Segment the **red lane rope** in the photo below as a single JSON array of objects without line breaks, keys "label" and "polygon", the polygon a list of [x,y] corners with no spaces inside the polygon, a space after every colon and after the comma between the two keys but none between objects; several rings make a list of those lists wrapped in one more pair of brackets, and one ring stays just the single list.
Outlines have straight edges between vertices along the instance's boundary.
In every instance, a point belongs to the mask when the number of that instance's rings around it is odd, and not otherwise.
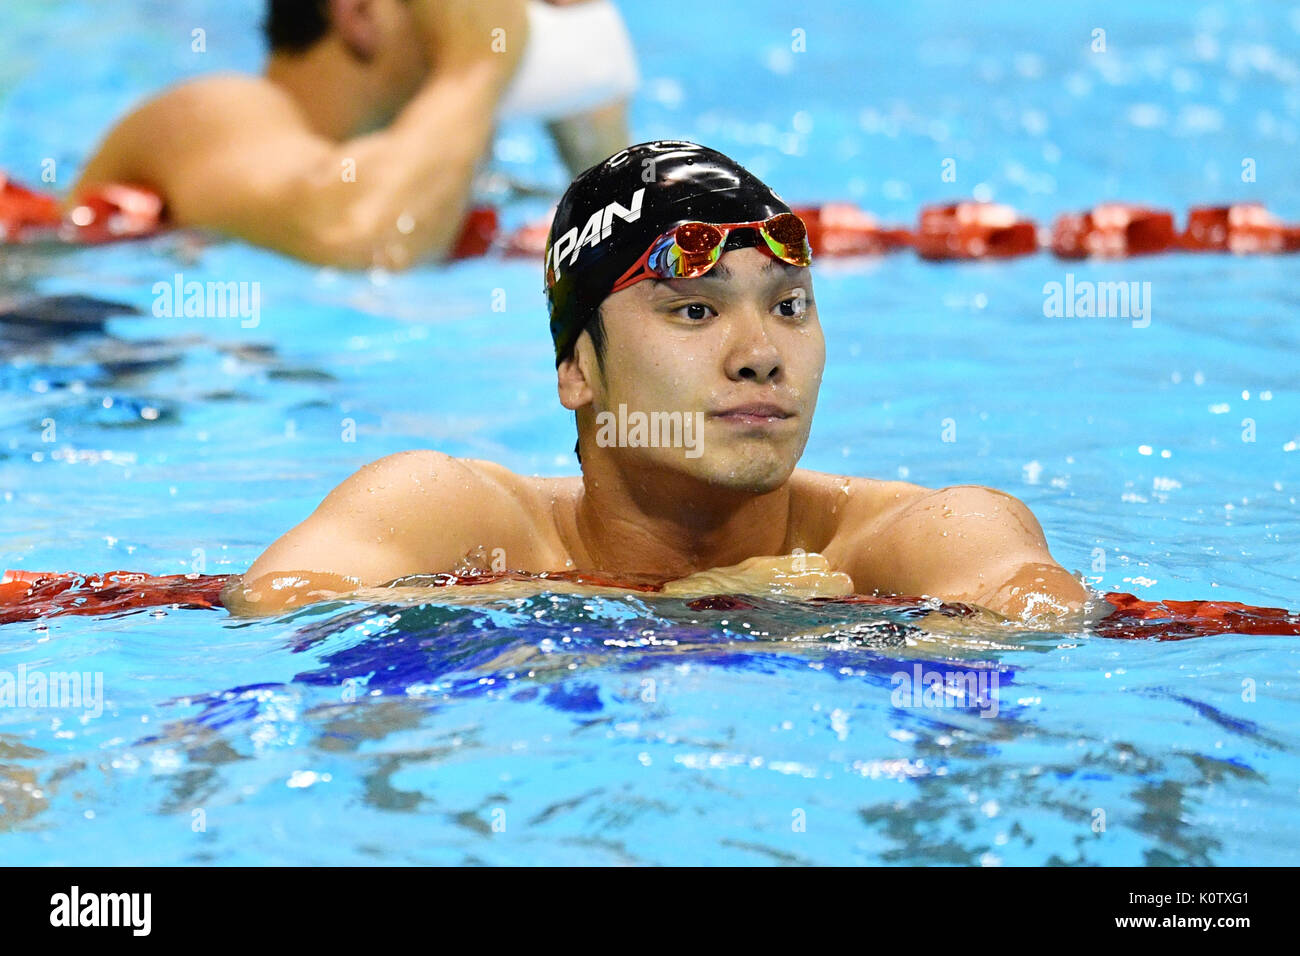
[{"label": "red lane rope", "polygon": [[[65,615],[107,615],[163,606],[182,608],[221,609],[220,592],[233,575],[152,575],[121,571],[90,574],[9,571],[0,576],[0,624],[37,620]],[[1300,612],[1221,601],[1146,601],[1126,592],[1109,592],[1103,596],[1115,610],[1090,629],[1098,636],[1119,639],[1176,640],[1227,633],[1300,636]],[[628,579],[585,572],[560,572],[532,575],[515,572],[478,572],[462,574],[445,573],[418,577],[424,583],[434,585],[479,585],[505,580],[557,580],[651,592],[663,586],[642,575]],[[824,603],[848,603],[910,608],[927,607],[919,598],[900,596],[877,597],[856,595],[847,598],[819,599]],[[722,595],[691,600],[687,605],[696,610],[739,610],[749,606],[743,598]],[[969,616],[973,609],[961,604],[943,604],[933,610],[949,616]]]},{"label": "red lane rope", "polygon": [[[128,184],[103,185],[83,192],[65,216],[61,212],[59,203],[54,197],[36,192],[18,184],[0,172],[0,245],[45,242],[84,245],[150,237],[168,228],[165,204],[160,195],[148,187]],[[489,206],[469,209],[451,256],[455,259],[481,256],[487,253],[500,230],[497,211]]]},{"label": "red lane rope", "polygon": [[[807,226],[814,253],[829,257],[879,255],[910,248],[929,261],[1017,257],[1048,249],[1063,260],[1090,257],[1116,258],[1179,251],[1273,254],[1300,252],[1300,225],[1285,224],[1258,202],[1195,207],[1189,211],[1186,228],[1179,232],[1171,212],[1135,203],[1107,202],[1087,211],[1060,214],[1047,231],[1006,205],[971,200],[922,207],[915,228],[881,225],[874,216],[847,202],[794,207]],[[0,244],[45,241],[86,244],[147,237],[167,228],[164,201],[147,187],[124,184],[104,185],[84,192],[65,217],[54,198],[19,185],[0,172]],[[460,259],[495,254],[510,257],[542,257],[549,228],[549,218],[503,233],[496,208],[481,206],[469,209],[450,257]]]},{"label": "red lane rope", "polygon": [[122,184],[110,184],[86,191],[64,217],[56,199],[19,185],[0,172],[0,243],[17,243],[51,241],[74,244],[93,244],[145,237],[160,231],[164,225],[164,203],[157,193],[144,187]]},{"label": "red lane rope", "polygon": [[139,573],[116,571],[94,574],[25,572],[8,570],[0,578],[0,624],[66,615],[101,615],[167,605],[178,607],[212,609],[221,608],[220,591],[231,575],[172,575],[156,576]]},{"label": "red lane rope", "polygon": [[1116,610],[1094,627],[1098,636],[1127,639],[1179,640],[1225,633],[1281,635],[1300,635],[1300,614],[1281,608],[1251,606],[1235,602],[1211,601],[1144,601],[1128,593],[1112,592],[1104,595]]}]

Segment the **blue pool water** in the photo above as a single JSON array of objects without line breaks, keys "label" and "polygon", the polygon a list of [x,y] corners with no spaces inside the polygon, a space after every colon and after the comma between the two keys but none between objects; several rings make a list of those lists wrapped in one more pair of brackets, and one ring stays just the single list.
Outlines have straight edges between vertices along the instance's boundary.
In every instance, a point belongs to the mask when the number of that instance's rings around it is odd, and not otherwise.
[{"label": "blue pool water", "polygon": [[[1300,657],[1294,638],[1233,635],[1162,644],[976,627],[963,637],[930,634],[896,611],[763,600],[744,610],[694,610],[678,599],[542,596],[494,600],[324,604],[269,621],[234,621],[221,612],[171,609],[0,625],[0,669],[102,673],[104,713],[0,707],[0,859],[7,863],[618,863],[1295,864],[1300,856]],[[0,568],[238,572],[360,464],[411,447],[492,459],[523,473],[572,474],[572,418],[557,405],[537,264],[487,259],[393,275],[324,271],[241,245],[166,238],[148,243],[22,258],[0,250],[0,294],[87,294],[125,302],[145,314],[110,319],[107,335],[0,347]],[[1299,607],[1300,259],[1185,256],[1069,265],[1050,258],[937,266],[906,256],[818,265],[815,286],[830,358],[804,467],[831,472],[1005,488],[1035,510],[1058,560],[1101,590]],[[920,203],[975,194],[1007,202],[1039,220],[1114,197],[1171,206],[1252,198],[1300,221],[1300,9],[1279,4],[998,6],[733,3],[709,4],[714,31],[673,28],[653,5],[625,4],[646,84],[631,113],[634,136],[695,138],[737,157],[793,201],[852,200],[888,220],[911,221]],[[215,69],[257,69],[259,2],[60,2],[8,1],[0,20],[0,167],[30,183],[50,157],[65,187],[114,115],[160,84]],[[185,279],[259,282],[261,322],[152,317],[154,282]],[[1043,285],[1074,279],[1150,282],[1152,320],[1045,318]],[[893,677],[919,663],[997,677],[999,710],[895,706]],[[498,136],[493,166],[558,191],[565,177],[539,129],[511,123]],[[511,205],[506,223],[526,222],[545,205]],[[700,71],[701,35],[726,36]],[[206,30],[207,53],[190,52],[193,29]],[[1094,28],[1106,29],[1106,53],[1088,49]],[[940,181],[944,159],[956,160],[957,183]]]}]

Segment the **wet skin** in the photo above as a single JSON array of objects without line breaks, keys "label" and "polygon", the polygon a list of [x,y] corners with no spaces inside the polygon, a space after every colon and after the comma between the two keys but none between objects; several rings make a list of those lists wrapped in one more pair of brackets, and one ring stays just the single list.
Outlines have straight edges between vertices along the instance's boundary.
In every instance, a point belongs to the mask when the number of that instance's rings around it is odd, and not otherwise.
[{"label": "wet skin", "polygon": [[[455,247],[477,169],[491,150],[497,105],[507,89],[529,38],[525,0],[336,0],[328,5],[330,24],[326,35],[304,51],[273,50],[262,75],[210,74],[179,83],[134,108],[106,133],[64,203],[69,211],[86,191],[109,184],[127,183],[148,187],[163,197],[168,222],[236,237],[314,263],[339,267],[403,269],[419,261],[445,258]],[[620,100],[550,122],[548,129],[573,175],[627,145],[626,104]],[[497,30],[511,39],[504,49],[489,42]]]},{"label": "wet skin", "polygon": [[[588,333],[557,371],[559,400],[577,413],[583,474],[571,478],[520,476],[490,461],[455,459],[434,451],[401,452],[368,465],[335,489],[309,518],[273,544],[227,592],[227,606],[240,613],[269,613],[409,575],[477,567],[532,572],[578,570],[655,576],[684,593],[698,590],[767,592],[774,584],[791,592],[923,595],[981,606],[1012,618],[1080,619],[1087,592],[1050,554],[1041,528],[1025,504],[1002,492],[971,484],[934,490],[907,483],[834,475],[795,468],[808,439],[825,362],[825,346],[808,269],[787,265],[753,247],[726,253],[712,272],[696,279],[640,282],[605,299],[606,353],[602,370]],[[598,415],[621,406],[633,411],[703,413],[703,428],[697,456],[682,447],[617,447],[598,442]]]}]

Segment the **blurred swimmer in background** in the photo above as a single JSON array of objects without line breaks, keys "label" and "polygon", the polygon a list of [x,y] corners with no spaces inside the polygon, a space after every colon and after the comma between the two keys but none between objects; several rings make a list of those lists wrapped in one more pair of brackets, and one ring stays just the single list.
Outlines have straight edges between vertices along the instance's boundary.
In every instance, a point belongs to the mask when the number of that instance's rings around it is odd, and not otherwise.
[{"label": "blurred swimmer in background", "polygon": [[628,144],[626,101],[639,82],[633,49],[620,14],[607,0],[269,0],[265,28],[271,51],[263,75],[217,74],[184,82],[146,101],[113,127],[88,162],[69,199],[102,184],[126,183],[148,187],[163,196],[166,218],[172,225],[210,229],[322,265],[400,269],[420,260],[446,257],[459,236],[479,163],[490,153],[495,124],[500,118],[529,117],[543,120],[572,176]]}]

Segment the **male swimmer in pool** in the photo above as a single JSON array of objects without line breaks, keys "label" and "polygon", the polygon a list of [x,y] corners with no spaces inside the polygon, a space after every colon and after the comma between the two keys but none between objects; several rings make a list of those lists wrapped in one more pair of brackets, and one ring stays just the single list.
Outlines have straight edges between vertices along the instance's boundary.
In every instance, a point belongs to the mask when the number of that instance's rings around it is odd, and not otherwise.
[{"label": "male swimmer in pool", "polygon": [[[272,49],[263,76],[215,75],[182,83],[137,108],[110,131],[69,195],[68,206],[88,187],[109,183],[143,184],[160,193],[172,224],[212,229],[316,263],[348,267],[403,268],[420,259],[445,257],[458,238],[477,165],[490,148],[496,111],[530,42],[564,48],[583,38],[563,35],[577,20],[627,39],[616,12],[581,0],[544,0],[570,9],[561,13],[520,0],[268,0],[267,36]],[[625,101],[618,98],[551,119],[548,130],[573,175],[628,143]],[[597,81],[603,69],[626,81],[635,64],[587,64]],[[611,41],[588,53],[591,59],[623,55],[627,46]],[[546,76],[525,79],[534,98],[545,94]],[[546,70],[545,52],[529,59]]]},{"label": "male swimmer in pool", "polygon": [[[798,571],[831,580],[831,591],[926,596],[977,605],[1012,618],[1073,617],[1082,611],[1087,591],[1051,557],[1040,526],[1025,505],[1008,494],[969,484],[941,489],[795,469],[808,438],[826,355],[813,292],[805,228],[778,195],[721,153],[690,143],[660,140],[627,148],[577,177],[561,201],[550,229],[545,269],[560,401],[577,416],[580,477],[526,478],[488,461],[456,459],[433,451],[408,451],[373,462],[337,487],[309,518],[275,542],[227,592],[226,604],[239,613],[268,613],[411,575],[454,570],[487,555],[501,555],[507,569],[531,572],[580,570],[695,581],[708,590],[758,592]],[[656,413],[679,417],[650,444],[645,421]]]}]

